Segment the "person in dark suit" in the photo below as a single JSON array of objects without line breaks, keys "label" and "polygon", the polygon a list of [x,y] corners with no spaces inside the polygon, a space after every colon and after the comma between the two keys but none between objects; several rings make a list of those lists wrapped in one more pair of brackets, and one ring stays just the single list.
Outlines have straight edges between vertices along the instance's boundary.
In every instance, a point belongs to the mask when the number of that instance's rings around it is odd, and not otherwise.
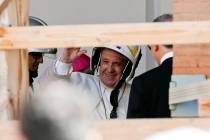
[{"label": "person in dark suit", "polygon": [[[169,84],[171,80],[172,70],[172,60],[173,54],[172,50],[173,46],[171,45],[152,45],[151,47],[151,51],[157,61],[160,65],[157,67],[135,78],[134,79],[131,88],[128,107],[127,118],[155,118],[170,117],[170,111],[168,102],[169,96]],[[165,14],[160,16],[153,20],[153,22],[165,22],[172,21],[172,15],[168,14]]]}]

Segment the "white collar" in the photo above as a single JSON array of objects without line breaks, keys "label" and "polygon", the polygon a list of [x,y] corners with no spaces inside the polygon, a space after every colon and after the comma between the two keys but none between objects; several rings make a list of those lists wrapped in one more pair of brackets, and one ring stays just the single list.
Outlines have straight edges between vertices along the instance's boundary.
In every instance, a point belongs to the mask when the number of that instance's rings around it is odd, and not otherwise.
[{"label": "white collar", "polygon": [[[102,91],[105,90],[106,91],[109,93],[111,93],[111,91],[115,88],[111,88],[107,87],[99,78],[99,83],[101,87],[100,87]],[[102,89],[103,89],[104,90],[102,90]]]},{"label": "white collar", "polygon": [[167,53],[163,55],[163,56],[160,61],[160,65],[161,64],[167,59],[173,57],[173,52],[171,51]]},{"label": "white collar", "polygon": [[[107,87],[99,78],[99,84],[102,92],[104,90],[108,92],[109,93],[110,93],[116,88],[112,87],[114,88]],[[120,89],[119,89],[121,93],[121,90],[123,90],[122,87],[127,85],[124,85],[127,83],[123,83]]]}]

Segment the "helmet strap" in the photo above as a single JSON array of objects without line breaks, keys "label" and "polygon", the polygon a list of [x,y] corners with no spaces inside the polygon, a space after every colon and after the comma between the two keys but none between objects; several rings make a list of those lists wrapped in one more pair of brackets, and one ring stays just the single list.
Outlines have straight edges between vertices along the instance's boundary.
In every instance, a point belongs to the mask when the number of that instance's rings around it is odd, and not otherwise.
[{"label": "helmet strap", "polygon": [[101,58],[101,48],[98,48],[94,49],[92,53],[91,68],[92,73],[94,74],[98,73],[99,66]]},{"label": "helmet strap", "polygon": [[138,54],[137,58],[132,70],[130,75],[129,80],[133,78],[135,74],[135,71],[139,63],[139,61],[140,61],[142,56],[141,49],[140,50]]},{"label": "helmet strap", "polygon": [[101,52],[97,63],[96,69],[96,73],[99,73],[99,70],[101,58]]},{"label": "helmet strap", "polygon": [[120,79],[115,88],[112,90],[110,98],[110,102],[113,107],[113,108],[110,114],[110,118],[115,118],[119,117],[117,115],[118,99],[119,94],[120,90],[118,90],[122,87],[123,83],[127,80],[126,79],[130,73],[130,72],[132,69],[132,62],[128,60],[126,64],[126,66],[125,66]]}]

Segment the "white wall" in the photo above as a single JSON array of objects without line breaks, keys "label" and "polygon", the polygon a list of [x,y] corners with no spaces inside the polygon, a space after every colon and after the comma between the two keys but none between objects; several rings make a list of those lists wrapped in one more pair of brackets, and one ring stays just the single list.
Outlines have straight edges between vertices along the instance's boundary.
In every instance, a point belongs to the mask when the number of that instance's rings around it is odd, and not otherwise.
[{"label": "white wall", "polygon": [[155,3],[156,7],[154,8],[156,9],[155,12],[155,16],[158,16],[165,13],[172,13],[173,9],[173,0],[156,0]]},{"label": "white wall", "polygon": [[165,13],[172,13],[173,9],[172,10],[173,5],[172,7],[173,3],[173,0],[146,0],[146,14],[145,18],[146,16],[146,21],[150,22],[155,18],[158,16],[159,16]]},{"label": "white wall", "polygon": [[30,15],[39,17],[44,20],[49,24],[79,24],[100,23],[108,23],[131,22],[140,22],[145,21],[145,0],[31,0],[30,3]]}]

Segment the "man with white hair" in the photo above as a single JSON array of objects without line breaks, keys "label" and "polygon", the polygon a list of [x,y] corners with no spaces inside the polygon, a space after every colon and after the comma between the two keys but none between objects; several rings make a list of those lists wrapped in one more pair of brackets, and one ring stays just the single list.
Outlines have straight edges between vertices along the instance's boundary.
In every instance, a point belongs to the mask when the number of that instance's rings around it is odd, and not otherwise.
[{"label": "man with white hair", "polygon": [[[91,120],[90,115],[90,103],[87,97],[81,93],[85,91],[78,90],[78,87],[71,86],[67,83],[62,81],[53,82],[46,88],[39,93],[35,93],[36,96],[32,98],[31,102],[26,102],[23,108],[23,112],[21,114],[21,126],[22,136],[24,140],[84,140],[89,132]],[[78,97],[80,100],[80,102],[77,102]]]},{"label": "man with white hair", "polygon": [[124,119],[126,118],[128,103],[130,89],[130,85],[125,81],[131,77],[132,77],[139,59],[140,59],[140,46],[129,46],[118,45],[114,46],[104,46],[93,49],[93,53],[91,66],[93,71],[95,71],[96,75],[90,75],[78,72],[72,72],[72,62],[77,58],[86,52],[77,48],[69,48],[65,49],[63,54],[59,60],[55,61],[51,67],[46,72],[42,77],[44,79],[39,79],[40,84],[44,87],[51,81],[63,79],[68,81],[69,83],[77,85],[84,90],[88,90],[88,96],[93,100],[92,103],[94,104],[93,115],[95,119],[102,119],[119,118]]}]

